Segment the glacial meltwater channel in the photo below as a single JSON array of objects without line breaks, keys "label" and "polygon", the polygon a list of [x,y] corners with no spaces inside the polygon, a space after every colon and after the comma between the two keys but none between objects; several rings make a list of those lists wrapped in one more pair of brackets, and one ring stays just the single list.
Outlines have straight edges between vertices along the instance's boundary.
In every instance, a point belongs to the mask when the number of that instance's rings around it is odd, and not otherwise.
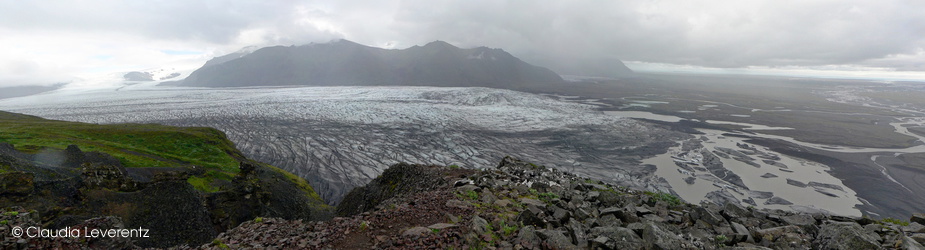
[{"label": "glacial meltwater channel", "polygon": [[[860,211],[854,206],[862,204],[856,192],[828,173],[829,167],[822,164],[777,153],[765,147],[745,143],[743,138],[723,136],[724,131],[705,129],[696,129],[705,134],[696,136],[702,147],[683,151],[681,146],[671,148],[668,153],[645,159],[643,163],[657,166],[656,174],[665,179],[682,199],[694,203],[708,200],[708,194],[712,192],[724,192],[739,200],[752,200],[759,208],[789,209],[801,211],[816,211],[823,210],[838,214],[861,216]],[[761,125],[707,120],[711,124],[732,124],[746,127],[745,129],[756,133],[748,136],[782,140],[803,146],[826,151],[852,153],[888,152],[894,153],[925,152],[925,146],[921,145],[907,148],[861,148],[816,144],[799,141],[790,137],[762,134],[760,130],[779,129],[791,129],[782,127],[769,127]],[[722,152],[741,153],[745,158],[731,156],[721,157],[722,167],[740,177],[745,187],[739,187],[708,171],[700,160],[702,160],[701,149],[719,155],[730,155]],[[685,118],[640,111],[603,111],[607,114],[632,118],[639,118],[669,122],[678,122]],[[903,124],[922,124],[922,119],[910,119],[891,124],[897,132],[915,137],[925,141],[923,137],[910,132]],[[781,198],[769,201],[773,197]]]}]

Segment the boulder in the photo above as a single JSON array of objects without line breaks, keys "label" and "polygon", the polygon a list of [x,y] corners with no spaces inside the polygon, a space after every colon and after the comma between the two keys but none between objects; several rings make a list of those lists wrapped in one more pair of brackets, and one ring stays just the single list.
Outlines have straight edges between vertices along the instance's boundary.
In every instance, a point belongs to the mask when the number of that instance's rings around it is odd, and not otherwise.
[{"label": "boulder", "polygon": [[583,248],[587,247],[588,243],[588,236],[586,232],[585,228],[581,223],[574,219],[570,219],[567,225],[567,230],[572,241],[578,246]]},{"label": "boulder", "polygon": [[597,237],[592,242],[592,246],[596,242],[598,242],[600,237],[604,237],[606,239],[602,245],[606,246],[611,249],[640,249],[644,247],[645,243],[642,238],[637,235],[633,230],[621,227],[596,227],[591,229],[591,235]]},{"label": "boulder", "polygon": [[756,230],[755,235],[759,237],[761,240],[765,240],[770,242],[774,241],[779,238],[780,238],[786,234],[795,234],[800,235],[805,234],[802,228],[792,225],[783,226],[763,229]]},{"label": "boulder", "polygon": [[924,246],[919,242],[912,238],[908,236],[903,236],[902,239],[901,247],[902,249],[913,250],[925,250],[925,246]]},{"label": "boulder", "polygon": [[537,230],[537,235],[543,240],[545,245],[549,248],[554,249],[575,249],[578,247],[572,243],[570,238],[565,235],[565,232],[558,230]]},{"label": "boulder", "polygon": [[915,222],[920,224],[925,225],[925,213],[914,213],[910,219],[910,222]]},{"label": "boulder", "polygon": [[692,215],[693,220],[702,220],[713,226],[717,226],[726,223],[726,221],[723,217],[712,211],[703,207],[698,207],[693,210]]},{"label": "boulder", "polygon": [[437,223],[429,226],[426,228],[433,229],[443,230],[442,229],[457,227],[456,226],[455,224],[447,223]]},{"label": "boulder", "polygon": [[754,243],[754,238],[753,240],[749,231],[746,227],[741,224],[735,222],[731,222],[732,229],[734,233],[733,233],[731,238],[735,242],[749,242]]},{"label": "boulder", "polygon": [[467,208],[471,206],[471,204],[467,202],[453,199],[455,200],[449,200],[444,204],[448,207],[453,208]]},{"label": "boulder", "polygon": [[812,216],[808,214],[804,214],[800,213],[801,214],[795,214],[781,217],[784,223],[792,225],[800,226],[801,227],[808,232],[813,232],[815,227],[816,220]]},{"label": "boulder", "polygon": [[423,227],[417,226],[419,227],[414,227],[406,230],[401,234],[404,236],[420,236],[431,232],[431,229],[424,227]]},{"label": "boulder", "polygon": [[547,221],[541,218],[542,212],[534,206],[530,206],[519,214],[516,218],[517,221],[523,223],[524,225],[528,225],[535,226],[541,228],[545,227]]},{"label": "boulder", "polygon": [[917,242],[921,244],[925,244],[925,233],[917,233],[913,234],[909,237],[911,238]]},{"label": "boulder", "polygon": [[725,203],[724,209],[721,213],[727,220],[731,220],[739,218],[749,217],[751,214],[749,211],[740,205],[735,203]]},{"label": "boulder", "polygon": [[552,213],[552,220],[554,223],[558,223],[558,225],[564,225],[571,217],[571,212],[557,206],[553,206],[550,210]]},{"label": "boulder", "polygon": [[523,205],[531,205],[543,208],[546,207],[546,203],[535,199],[527,198],[521,198],[520,201]]},{"label": "boulder", "polygon": [[646,223],[643,232],[643,239],[645,243],[645,249],[677,249],[682,248],[682,239],[678,236],[671,232],[664,229],[653,223]]},{"label": "boulder", "polygon": [[485,234],[489,232],[489,223],[484,219],[478,216],[474,216],[471,221],[470,223],[470,227],[472,231],[480,235]]},{"label": "boulder", "polygon": [[539,248],[542,243],[541,239],[536,235],[536,231],[534,227],[529,225],[520,229],[517,236],[513,242],[522,246],[527,249],[534,249]]},{"label": "boulder", "polygon": [[609,240],[607,237],[601,236],[599,236],[591,240],[591,249],[596,249],[611,250],[616,249],[612,246],[608,246],[607,244]]},{"label": "boulder", "polygon": [[904,232],[911,233],[925,233],[925,226],[916,222],[912,222],[907,226],[903,226],[899,228]]},{"label": "boulder", "polygon": [[829,221],[823,224],[812,245],[816,249],[882,249],[879,242],[880,237],[874,233],[865,231],[859,224],[851,222],[841,222]]},{"label": "boulder", "polygon": [[612,214],[609,214],[599,217],[594,224],[598,226],[613,226],[615,227],[622,226],[622,221]]}]

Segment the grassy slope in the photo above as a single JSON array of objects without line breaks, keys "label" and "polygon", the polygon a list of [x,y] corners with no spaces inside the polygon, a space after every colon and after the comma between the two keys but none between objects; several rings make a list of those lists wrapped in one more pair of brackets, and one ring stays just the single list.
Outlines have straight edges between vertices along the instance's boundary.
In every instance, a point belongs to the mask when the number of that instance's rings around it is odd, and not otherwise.
[{"label": "grassy slope", "polygon": [[[126,168],[155,167],[187,167],[196,166],[206,168],[205,174],[189,177],[189,182],[201,191],[210,192],[218,191],[218,187],[211,185],[216,180],[231,180],[238,171],[239,161],[246,160],[221,131],[212,128],[194,127],[176,127],[153,124],[117,124],[105,125],[49,120],[38,117],[0,111],[0,142],[12,143],[18,150],[30,153],[36,153],[45,150],[63,150],[69,145],[76,145],[84,151],[95,151],[109,154],[119,159]],[[305,180],[273,166],[261,164],[275,171],[281,173],[315,199],[321,200],[319,196]],[[9,170],[0,168],[0,172]]]}]

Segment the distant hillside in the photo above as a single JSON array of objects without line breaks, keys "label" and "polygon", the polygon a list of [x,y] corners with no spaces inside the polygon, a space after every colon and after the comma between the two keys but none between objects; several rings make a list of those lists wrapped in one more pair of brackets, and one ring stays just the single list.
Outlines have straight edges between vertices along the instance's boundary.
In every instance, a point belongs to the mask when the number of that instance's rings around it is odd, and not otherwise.
[{"label": "distant hillside", "polygon": [[436,41],[423,46],[416,46],[401,50],[390,50],[366,46],[345,40],[328,43],[286,47],[280,46],[263,48],[248,54],[237,53],[212,59],[185,79],[180,85],[187,86],[222,87],[295,85],[338,86],[350,85],[357,86],[393,85],[466,87],[474,86],[508,88],[545,83],[562,83],[562,78],[551,70],[526,63],[502,50],[484,47],[461,49],[442,41]]},{"label": "distant hillside", "polygon": [[594,58],[573,58],[537,57],[535,58],[525,58],[529,61],[541,64],[546,66],[558,73],[564,75],[585,76],[594,77],[617,78],[630,77],[635,75],[633,71],[617,58],[600,57]]},{"label": "distant hillside", "polygon": [[19,97],[32,95],[55,90],[60,88],[66,84],[56,84],[51,86],[27,86],[5,87],[0,87],[0,99]]}]

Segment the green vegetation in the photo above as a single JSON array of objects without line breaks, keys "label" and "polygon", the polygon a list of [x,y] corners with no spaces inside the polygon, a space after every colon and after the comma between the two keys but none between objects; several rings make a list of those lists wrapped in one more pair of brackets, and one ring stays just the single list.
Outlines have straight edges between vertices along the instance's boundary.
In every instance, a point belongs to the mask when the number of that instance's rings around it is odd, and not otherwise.
[{"label": "green vegetation", "polygon": [[728,241],[728,237],[725,235],[716,235],[715,237],[715,241],[718,246],[722,246],[723,245]]},{"label": "green vegetation", "polygon": [[282,169],[276,167],[268,164],[260,163],[261,165],[270,169],[276,172],[284,175],[290,182],[294,183],[301,189],[305,191],[308,196],[312,199],[321,201],[322,199],[320,196],[306,180],[291,173]]},{"label": "green vegetation", "polygon": [[229,249],[231,248],[220,240],[219,239],[215,239],[214,241],[213,239],[212,245],[217,247],[221,249]]},{"label": "green vegetation", "polygon": [[[26,153],[37,153],[47,151],[63,151],[70,145],[75,145],[85,152],[98,152],[108,154],[116,158],[127,168],[163,167],[196,169],[195,174],[187,179],[193,187],[202,192],[220,192],[239,172],[240,162],[247,160],[234,146],[221,131],[212,128],[196,127],[177,127],[152,124],[115,124],[103,125],[73,122],[49,120],[38,117],[0,111],[0,141],[12,144],[16,149]],[[284,176],[281,180],[293,183],[306,192],[309,198],[320,201],[321,197],[315,191],[304,179],[286,171],[264,163],[250,162],[270,169]],[[9,164],[0,164],[0,173],[11,170]]]},{"label": "green vegetation", "polygon": [[437,233],[439,233],[440,229],[432,228],[434,229],[431,229],[432,232],[436,234]]},{"label": "green vegetation", "polygon": [[263,221],[263,217],[256,217],[254,220],[255,223],[262,223]]},{"label": "green vegetation", "polygon": [[907,226],[911,223],[909,222],[889,217],[881,220],[881,224],[889,223],[902,226]]},{"label": "green vegetation", "polygon": [[364,231],[368,229],[369,227],[368,222],[366,221],[362,221],[360,224],[359,229],[360,231]]},{"label": "green vegetation", "polygon": [[19,214],[19,212],[15,211],[12,211],[4,213],[5,216],[18,216]]},{"label": "green vegetation", "polygon": [[175,127],[152,124],[118,124],[104,125],[48,120],[32,116],[4,112],[0,112],[0,141],[12,144],[19,150],[29,153],[36,153],[47,150],[64,150],[69,144],[77,145],[82,151],[96,151],[109,154],[120,160],[125,167],[181,167],[194,165],[230,173],[237,173],[238,161],[234,158],[241,158],[240,154],[222,132],[212,128],[190,127]]},{"label": "green vegetation", "polygon": [[547,203],[549,203],[553,201],[554,199],[558,199],[559,197],[557,194],[549,192],[545,192],[547,193],[541,193],[537,195],[538,198],[543,201]]},{"label": "green vegetation", "polygon": [[215,192],[219,191],[219,188],[211,185],[212,181],[208,178],[199,177],[195,176],[191,176],[193,177],[189,177],[187,181],[195,188],[198,190],[205,192]]},{"label": "green vegetation", "polygon": [[479,197],[478,193],[472,190],[469,190],[464,193],[460,194],[457,194],[458,197],[463,198],[467,198],[473,200],[477,200]]},{"label": "green vegetation", "polygon": [[491,224],[487,224],[485,228],[486,228],[486,230],[490,235],[492,239],[491,243],[490,241],[489,243],[493,245],[493,243],[499,239],[498,235],[496,234],[495,233],[495,229]]},{"label": "green vegetation", "polygon": [[597,188],[593,190],[601,193],[608,193],[616,195],[622,195],[623,193],[617,190],[616,190],[612,187],[611,187],[607,189],[601,189]]},{"label": "green vegetation", "polygon": [[517,200],[511,199],[507,199],[510,201],[511,201],[512,206],[517,208],[522,209],[526,208],[526,206],[524,204]]},{"label": "green vegetation", "polygon": [[448,166],[450,169],[457,169],[461,168],[457,165],[452,165]]},{"label": "green vegetation", "polygon": [[0,225],[5,225],[9,224],[9,221],[7,220],[2,220],[1,222],[0,220]]},{"label": "green vegetation", "polygon": [[514,225],[508,226],[503,220],[501,223],[501,227],[503,235],[506,237],[513,235],[514,232],[518,231],[520,227],[516,225]]},{"label": "green vegetation", "polygon": [[663,201],[667,203],[671,206],[679,206],[683,204],[683,203],[680,198],[677,197],[668,193],[661,192],[655,193],[647,191],[643,193],[650,196],[650,197],[656,201]]}]

